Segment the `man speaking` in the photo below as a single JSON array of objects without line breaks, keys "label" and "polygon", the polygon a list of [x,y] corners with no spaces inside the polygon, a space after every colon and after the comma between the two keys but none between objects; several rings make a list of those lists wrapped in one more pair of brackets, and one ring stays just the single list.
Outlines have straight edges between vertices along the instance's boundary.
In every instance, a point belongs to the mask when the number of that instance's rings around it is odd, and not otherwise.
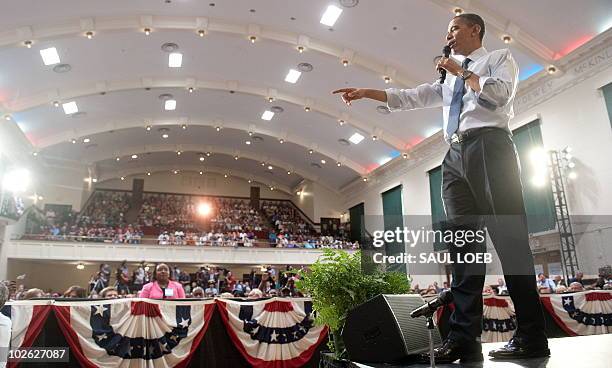
[{"label": "man speaking", "polygon": [[[460,65],[446,55],[439,60],[437,68],[449,75],[432,84],[423,84],[411,89],[394,89],[380,90],[360,88],[344,88],[332,92],[340,93],[344,102],[349,106],[354,100],[368,98],[386,103],[391,111],[443,106],[444,136],[450,147],[443,161],[442,195],[448,223],[453,230],[482,229],[485,225],[501,260],[509,293],[514,303],[518,327],[513,338],[503,347],[489,353],[493,358],[504,359],[543,357],[550,355],[544,329],[543,313],[536,288],[532,255],[530,250],[518,160],[508,125],[513,113],[513,102],[518,82],[518,67],[509,50],[487,51],[482,45],[485,28],[483,19],[475,14],[462,14],[451,19],[446,37],[447,45],[455,55],[466,56]],[[435,350],[436,362],[447,363],[460,359],[464,362],[483,360],[479,339],[482,327],[482,291],[486,271],[484,263],[462,264],[454,263],[453,268],[452,292],[456,307],[450,319],[450,334],[441,347]],[[460,247],[451,245],[449,252],[455,256],[468,252],[476,253],[486,251],[483,242]]]}]

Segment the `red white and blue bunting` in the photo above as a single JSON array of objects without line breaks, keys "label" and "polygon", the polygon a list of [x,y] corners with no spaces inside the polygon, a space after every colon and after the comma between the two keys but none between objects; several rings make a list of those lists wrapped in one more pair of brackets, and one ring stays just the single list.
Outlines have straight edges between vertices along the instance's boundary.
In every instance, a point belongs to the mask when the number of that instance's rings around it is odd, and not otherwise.
[{"label": "red white and blue bunting", "polygon": [[582,335],[591,335],[612,333],[612,293],[608,291],[587,291],[578,293],[554,295],[542,298],[543,305],[552,316],[560,327],[571,336]]},{"label": "red white and blue bunting", "polygon": [[483,297],[483,329],[481,339],[484,342],[504,342],[509,340],[513,335],[516,329],[516,321],[514,307],[510,298],[497,297],[495,296],[489,295]]},{"label": "red white and blue bunting", "polygon": [[287,368],[300,367],[310,360],[319,345],[327,336],[327,327],[314,325],[311,300],[305,298],[287,299],[276,298],[268,300],[243,302],[217,299],[220,315],[233,342],[243,356],[255,368]]},{"label": "red white and blue bunting", "polygon": [[[18,301],[5,305],[0,312],[11,319],[12,328],[11,333],[11,343],[11,349],[31,347],[33,343],[40,333],[45,323],[51,309],[52,301]],[[8,363],[8,368],[16,367],[19,362],[13,361]]]},{"label": "red white and blue bunting", "polygon": [[55,301],[54,310],[60,326],[70,346],[72,352],[83,367],[186,367],[193,353],[198,346],[206,330],[215,307],[215,300],[191,301],[165,301],[142,299],[120,300],[109,300],[74,302]]}]

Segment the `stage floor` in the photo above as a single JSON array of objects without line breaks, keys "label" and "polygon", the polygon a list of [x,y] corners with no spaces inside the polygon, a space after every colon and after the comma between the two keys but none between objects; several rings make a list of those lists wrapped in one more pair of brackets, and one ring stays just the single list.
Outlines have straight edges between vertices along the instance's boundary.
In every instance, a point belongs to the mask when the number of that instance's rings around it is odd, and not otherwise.
[{"label": "stage floor", "polygon": [[[435,366],[441,368],[472,367],[495,368],[589,368],[612,368],[612,334],[605,335],[597,335],[559,338],[549,339],[549,347],[552,355],[548,358],[528,359],[512,361],[501,361],[489,360],[488,353],[491,350],[504,345],[504,343],[489,343],[483,344],[483,354],[486,361],[475,364],[461,364],[457,362],[453,364],[438,364]],[[428,367],[429,365],[420,364],[404,365],[376,364],[372,365],[368,364],[351,363],[353,367],[366,368],[372,367],[381,368],[420,367]]]}]

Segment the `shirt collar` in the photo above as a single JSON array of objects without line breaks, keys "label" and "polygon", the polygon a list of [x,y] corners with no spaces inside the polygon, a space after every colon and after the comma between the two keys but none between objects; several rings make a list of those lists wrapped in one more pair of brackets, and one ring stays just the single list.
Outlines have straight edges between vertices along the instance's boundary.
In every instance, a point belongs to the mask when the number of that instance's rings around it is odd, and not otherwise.
[{"label": "shirt collar", "polygon": [[488,52],[484,47],[480,47],[472,52],[471,54],[467,56],[470,60],[475,61],[482,57],[483,56],[485,56]]}]

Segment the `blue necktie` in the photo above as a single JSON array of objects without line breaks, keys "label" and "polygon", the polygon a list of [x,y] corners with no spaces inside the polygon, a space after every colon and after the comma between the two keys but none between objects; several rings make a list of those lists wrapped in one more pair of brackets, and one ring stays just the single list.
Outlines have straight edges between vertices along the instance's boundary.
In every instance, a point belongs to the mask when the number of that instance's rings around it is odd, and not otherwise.
[{"label": "blue necktie", "polygon": [[[449,113],[448,121],[446,129],[447,134],[449,138],[456,132],[459,126],[459,121],[461,110],[463,103],[462,99],[465,92],[465,81],[459,76],[457,76],[455,82],[453,90],[453,96],[451,102]],[[467,70],[468,66],[472,59],[466,58],[462,64],[462,68]]]}]

